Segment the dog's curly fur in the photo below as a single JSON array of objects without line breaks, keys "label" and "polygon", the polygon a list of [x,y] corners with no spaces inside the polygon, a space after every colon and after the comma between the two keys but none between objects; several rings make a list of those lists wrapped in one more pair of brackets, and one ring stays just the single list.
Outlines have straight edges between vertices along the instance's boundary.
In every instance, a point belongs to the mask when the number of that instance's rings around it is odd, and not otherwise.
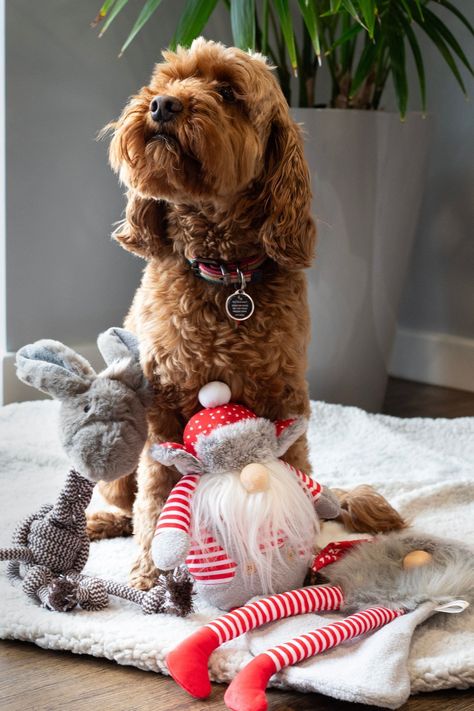
[{"label": "dog's curly fur", "polygon": [[[163,53],[165,61],[156,66],[149,84],[132,97],[119,119],[108,127],[113,131],[110,149],[110,163],[128,189],[127,216],[114,235],[124,248],[149,261],[125,323],[140,339],[143,370],[156,388],[156,398],[149,415],[149,443],[167,440],[179,441],[185,422],[199,407],[196,396],[200,387],[210,380],[223,380],[230,386],[233,399],[272,419],[310,414],[306,380],[306,349],[310,331],[304,270],[312,262],[316,231],[311,215],[310,175],[304,159],[301,135],[273,74],[264,57],[198,38],[189,49]],[[145,451],[137,473],[138,489],[133,511],[134,529],[141,553],[132,573],[132,584],[148,589],[157,575],[148,552],[160,507],[177,478],[177,473],[151,460]],[[201,281],[191,270],[185,258],[199,257],[233,261],[254,256],[266,256],[262,282],[246,287],[256,304],[252,318],[237,325],[227,317],[224,306],[231,289]],[[157,95],[175,96],[184,108],[172,121],[157,124],[150,116],[150,101]],[[130,515],[135,481],[131,478],[101,489],[108,499]],[[284,456],[292,465],[310,471],[305,437],[301,437]],[[99,513],[89,523],[91,534],[107,535]]]}]

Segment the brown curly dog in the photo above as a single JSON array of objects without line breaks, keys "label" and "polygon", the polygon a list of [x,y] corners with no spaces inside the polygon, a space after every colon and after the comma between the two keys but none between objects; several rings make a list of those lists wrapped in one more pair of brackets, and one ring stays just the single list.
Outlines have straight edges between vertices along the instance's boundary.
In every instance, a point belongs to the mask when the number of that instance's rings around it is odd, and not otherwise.
[{"label": "brown curly dog", "polygon": [[[311,199],[309,172],[304,159],[301,133],[288,113],[288,105],[264,57],[198,39],[190,49],[164,53],[164,62],[156,66],[149,84],[132,97],[113,129],[109,160],[129,191],[125,219],[114,235],[124,248],[148,261],[125,324],[140,339],[143,370],[157,391],[149,413],[149,440],[154,441],[179,441],[186,421],[199,407],[196,394],[202,385],[213,380],[223,380],[231,387],[232,399],[273,420],[299,414],[309,415],[309,400],[305,376],[309,321],[304,269],[312,263],[316,229],[310,213]],[[124,516],[97,513],[88,522],[92,537],[104,537],[126,531],[133,510],[133,529],[141,551],[132,571],[131,584],[144,589],[152,585],[157,574],[148,551],[161,506],[179,474],[149,459],[146,448],[136,475],[102,487],[102,494],[124,512]],[[241,284],[238,265],[247,277],[246,291],[255,302],[254,314],[237,324],[226,312],[226,300]],[[188,260],[216,260],[213,266],[229,272],[230,285],[200,277]],[[285,458],[293,465],[310,472],[304,436],[288,452]],[[253,272],[250,263],[259,265]]]}]

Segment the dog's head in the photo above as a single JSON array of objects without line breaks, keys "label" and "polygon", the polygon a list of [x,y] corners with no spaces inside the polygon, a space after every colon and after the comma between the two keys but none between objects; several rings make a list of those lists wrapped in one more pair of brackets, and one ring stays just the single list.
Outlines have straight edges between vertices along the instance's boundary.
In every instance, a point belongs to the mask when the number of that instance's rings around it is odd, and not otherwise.
[{"label": "dog's head", "polygon": [[[246,202],[249,210],[255,209],[261,242],[269,256],[290,266],[309,266],[314,240],[314,228],[309,212],[311,193],[299,130],[289,115],[287,103],[275,78],[264,57],[198,38],[189,49],[163,53],[165,61],[156,66],[149,84],[130,100],[117,122],[109,126],[114,130],[109,153],[112,166],[129,189],[129,203],[125,228],[117,238],[130,250],[148,257],[157,251],[168,203],[192,205],[212,204],[231,211],[237,202]],[[139,230],[140,239],[133,234]]]}]

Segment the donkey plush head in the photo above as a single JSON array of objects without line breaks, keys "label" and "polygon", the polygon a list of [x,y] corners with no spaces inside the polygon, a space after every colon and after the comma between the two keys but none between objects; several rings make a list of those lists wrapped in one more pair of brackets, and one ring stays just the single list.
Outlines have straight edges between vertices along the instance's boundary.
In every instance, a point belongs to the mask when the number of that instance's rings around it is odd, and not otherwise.
[{"label": "donkey plush head", "polygon": [[147,428],[145,407],[149,396],[149,390],[140,367],[138,343],[134,335],[124,329],[111,328],[98,337],[98,346],[107,366],[102,372],[96,373],[87,360],[73,350],[58,341],[44,339],[23,347],[18,351],[16,359],[17,373],[20,380],[50,395],[61,402],[59,426],[62,445],[78,472],[94,481],[103,480],[110,481],[133,471],[146,440]]}]

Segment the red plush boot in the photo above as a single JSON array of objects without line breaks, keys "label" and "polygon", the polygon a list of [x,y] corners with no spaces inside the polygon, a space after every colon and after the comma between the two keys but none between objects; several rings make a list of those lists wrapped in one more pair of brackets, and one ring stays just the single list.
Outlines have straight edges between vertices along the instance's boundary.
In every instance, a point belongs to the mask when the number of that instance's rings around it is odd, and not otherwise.
[{"label": "red plush boot", "polygon": [[169,672],[173,678],[183,689],[196,698],[206,698],[211,692],[211,688],[208,670],[208,663],[210,655],[220,644],[217,634],[207,627],[203,627],[187,638],[168,654],[166,660]]},{"label": "red plush boot", "polygon": [[227,707],[233,711],[266,711],[267,707],[267,701],[265,691],[269,681],[270,677],[278,671],[274,662],[267,654],[263,653],[254,658],[234,679],[224,695],[224,701]]}]

